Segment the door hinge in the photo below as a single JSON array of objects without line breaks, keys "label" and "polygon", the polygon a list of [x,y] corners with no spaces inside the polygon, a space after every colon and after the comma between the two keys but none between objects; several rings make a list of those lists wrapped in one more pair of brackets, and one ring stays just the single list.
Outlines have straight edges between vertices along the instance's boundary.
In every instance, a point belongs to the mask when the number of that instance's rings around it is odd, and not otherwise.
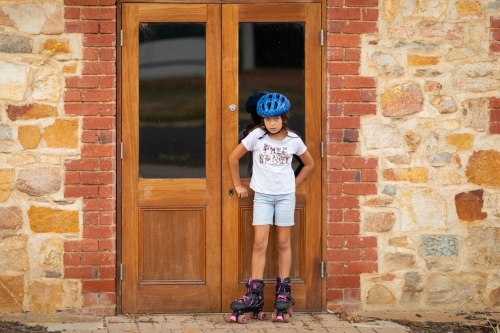
[{"label": "door hinge", "polygon": [[324,278],[325,276],[325,262],[323,261],[321,261],[321,278]]},{"label": "door hinge", "polygon": [[323,28],[320,32],[320,45],[323,46],[324,44],[324,32]]},{"label": "door hinge", "polygon": [[121,159],[123,159],[124,153],[124,146],[122,141],[120,144],[120,155]]},{"label": "door hinge", "polygon": [[325,157],[324,156],[324,143],[322,140],[321,145],[321,158]]},{"label": "door hinge", "polygon": [[120,263],[120,271],[119,273],[120,277],[120,281],[124,280],[123,279],[123,265],[124,264]]},{"label": "door hinge", "polygon": [[120,30],[120,46],[123,46],[123,30]]}]

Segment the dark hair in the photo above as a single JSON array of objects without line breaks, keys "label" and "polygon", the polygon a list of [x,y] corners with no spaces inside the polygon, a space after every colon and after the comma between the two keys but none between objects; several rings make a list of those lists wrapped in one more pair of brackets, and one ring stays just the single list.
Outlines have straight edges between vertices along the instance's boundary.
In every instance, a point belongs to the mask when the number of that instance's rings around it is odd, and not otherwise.
[{"label": "dark hair", "polygon": [[[286,136],[290,136],[287,134],[292,133],[296,133],[288,127],[289,116],[287,114],[279,116],[282,120],[282,131],[285,131],[286,135]],[[264,130],[265,133],[260,137],[257,139],[260,139],[269,134],[269,132],[265,126],[264,123],[264,118],[262,118],[260,123],[252,128],[248,133],[252,130],[256,128],[260,128]]]}]

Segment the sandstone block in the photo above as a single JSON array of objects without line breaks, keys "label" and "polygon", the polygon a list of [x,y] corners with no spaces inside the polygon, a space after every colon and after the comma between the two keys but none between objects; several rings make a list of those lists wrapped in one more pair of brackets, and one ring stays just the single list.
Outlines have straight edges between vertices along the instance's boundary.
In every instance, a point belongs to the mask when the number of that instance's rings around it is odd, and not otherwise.
[{"label": "sandstone block", "polygon": [[50,167],[33,167],[35,168],[24,169],[19,171],[17,181],[17,189],[22,192],[26,193],[33,196],[41,196],[59,191],[62,185],[62,176],[60,168]]},{"label": "sandstone block", "polygon": [[364,214],[364,230],[372,232],[385,232],[390,231],[393,227],[396,221],[396,215],[392,212],[379,212],[371,213],[373,212],[368,212]]},{"label": "sandstone block", "polygon": [[462,25],[457,23],[443,22],[427,21],[423,21],[419,23],[419,27],[422,35],[425,37],[442,37],[448,39],[455,40],[462,39],[464,34],[464,29]]},{"label": "sandstone block", "polygon": [[462,183],[462,179],[461,175],[456,172],[447,170],[441,170],[443,171],[439,171],[436,175],[436,180],[438,184],[443,186],[450,185],[458,185]]},{"label": "sandstone block", "polygon": [[470,127],[478,131],[486,131],[488,127],[489,123],[489,102],[487,98],[480,98],[476,99],[469,99],[463,102],[462,105],[464,109],[465,121],[465,126]]},{"label": "sandstone block", "polygon": [[48,55],[50,55],[62,53],[70,53],[70,49],[69,42],[68,40],[61,40],[50,38],[49,38],[42,45],[40,53]]},{"label": "sandstone block", "polygon": [[393,203],[394,199],[392,196],[377,196],[379,197],[367,198],[363,203],[364,206],[379,207],[384,207],[392,203]]},{"label": "sandstone block", "polygon": [[53,102],[58,102],[60,98],[62,89],[62,84],[60,75],[58,70],[51,66],[44,66],[35,72],[32,90],[32,95],[33,99],[46,101]]},{"label": "sandstone block", "polygon": [[64,32],[64,22],[63,3],[59,3],[41,2],[33,0],[31,1],[24,1],[20,3],[13,2],[4,4],[0,3],[0,25],[13,27],[20,31],[32,34],[60,34]]},{"label": "sandstone block", "polygon": [[[407,165],[411,163],[411,157],[406,155],[394,155],[392,156],[388,156],[387,159],[392,163],[398,165]],[[406,136],[405,137],[406,139]]]},{"label": "sandstone block", "polygon": [[32,126],[19,126],[18,131],[18,139],[24,149],[30,149],[37,148],[40,142],[41,136],[41,134],[39,126],[34,125]]},{"label": "sandstone block", "polygon": [[8,160],[8,164],[14,166],[22,166],[36,163],[38,158],[34,155],[30,154],[15,154],[10,158]]},{"label": "sandstone block", "polygon": [[432,166],[443,166],[451,162],[451,154],[447,152],[438,152],[433,154],[429,157],[429,161]]},{"label": "sandstone block", "polygon": [[385,286],[378,284],[374,286],[368,291],[368,293],[366,299],[366,303],[369,304],[394,304],[396,300],[394,296]]},{"label": "sandstone block", "polygon": [[467,164],[465,173],[468,178],[468,181],[474,184],[500,187],[500,152],[495,150],[484,150],[482,151],[475,151],[469,159]]},{"label": "sandstone block", "polygon": [[63,252],[63,241],[59,238],[48,238],[44,239],[39,237],[32,237],[30,242],[29,253],[32,259],[31,272],[37,277],[54,277],[56,278],[61,277],[63,258],[62,260]]},{"label": "sandstone block", "polygon": [[371,57],[377,68],[379,75],[386,76],[393,76],[398,77],[404,75],[404,68],[400,66],[395,58],[390,54],[385,53],[381,52],[374,52]]},{"label": "sandstone block", "polygon": [[495,307],[496,307],[500,306],[500,287],[498,287],[490,292],[489,298],[492,306]]},{"label": "sandstone block", "polygon": [[391,195],[392,196],[396,194],[396,186],[388,185],[386,185],[383,190],[382,193],[387,195]]},{"label": "sandstone block", "polygon": [[447,214],[447,206],[445,198],[430,188],[416,188],[412,189],[403,189],[402,196],[400,201],[401,221],[401,231],[422,230],[436,230],[446,228]]},{"label": "sandstone block", "polygon": [[406,17],[429,17],[438,18],[443,14],[447,7],[447,0],[403,0],[403,15]]},{"label": "sandstone block", "polygon": [[500,64],[493,62],[476,62],[478,63],[467,64],[455,66],[455,67],[451,72],[451,82],[454,88],[460,90],[468,92],[475,92],[498,91],[500,88]]},{"label": "sandstone block", "polygon": [[391,126],[378,123],[369,123],[362,126],[362,133],[365,137],[365,144],[367,149],[371,149],[394,148],[400,146],[401,142],[400,136],[397,129]]},{"label": "sandstone block", "polygon": [[18,106],[12,105],[8,105],[7,112],[9,119],[13,121],[18,120],[23,120],[36,119],[48,117],[54,117],[58,116],[57,108],[49,105],[39,104],[27,104],[29,105]]},{"label": "sandstone block", "polygon": [[428,183],[428,169],[420,167],[415,167],[411,168],[401,168],[383,169],[383,179],[391,181],[408,181],[414,183]]},{"label": "sandstone block", "polygon": [[469,260],[473,263],[488,267],[500,267],[500,229],[497,227],[475,227],[469,229],[469,235],[466,240],[466,243],[468,251]]},{"label": "sandstone block", "polygon": [[474,135],[472,134],[468,134],[464,133],[462,134],[454,134],[450,135],[445,138],[447,144],[455,146],[458,150],[471,150],[473,145],[474,139]]},{"label": "sandstone block", "polygon": [[15,34],[10,34],[0,33],[0,53],[31,53],[32,51],[31,40],[27,37]]},{"label": "sandstone block", "polygon": [[20,275],[16,276],[0,275],[0,284],[3,288],[0,288],[0,311],[5,312],[19,312],[19,313],[23,311],[24,289],[24,276]]},{"label": "sandstone block", "polygon": [[399,2],[396,0],[384,0],[382,4],[383,6],[383,10],[384,18],[388,20],[392,20],[396,17],[399,7]]},{"label": "sandstone block", "polygon": [[388,240],[388,244],[386,245],[391,246],[398,247],[409,248],[410,246],[410,244],[407,236],[398,236],[400,237],[395,237]]},{"label": "sandstone block", "polygon": [[427,293],[427,304],[434,306],[445,307],[449,304],[452,308],[457,304],[463,304],[479,302],[483,299],[486,285],[487,275],[482,273],[461,272],[456,274],[450,273],[444,274],[436,273],[430,274],[425,281]]},{"label": "sandstone block", "polygon": [[26,235],[16,235],[14,236],[7,237],[0,239],[0,272],[4,273],[9,272],[23,273],[27,271],[29,267],[29,258],[26,247],[28,239]]},{"label": "sandstone block", "polygon": [[75,233],[79,231],[79,218],[78,211],[60,210],[42,207],[36,207],[32,206],[28,211],[28,216],[31,229],[33,232],[42,233]]},{"label": "sandstone block", "polygon": [[20,101],[24,100],[28,86],[30,71],[29,67],[24,65],[19,65],[10,63],[0,60],[0,99],[11,101]]},{"label": "sandstone block", "polygon": [[457,214],[460,220],[466,221],[470,222],[479,220],[483,220],[487,218],[487,213],[481,211],[484,203],[483,199],[483,195],[484,191],[481,189],[473,191],[458,193],[455,197],[455,205]]},{"label": "sandstone block", "polygon": [[424,99],[421,87],[416,82],[408,81],[408,82],[398,85],[393,86],[382,93],[380,97],[380,104],[382,111],[382,115],[388,117],[399,117],[416,113],[422,111]]},{"label": "sandstone block", "polygon": [[422,235],[420,247],[420,254],[425,257],[454,257],[458,256],[458,253],[460,241],[460,237],[453,235],[443,235],[438,234],[434,235]]},{"label": "sandstone block", "polygon": [[46,127],[43,132],[42,136],[46,143],[48,147],[57,148],[77,148],[79,143],[78,136],[78,120],[76,119],[64,120],[66,119],[56,119],[53,125]]},{"label": "sandstone block", "polygon": [[460,17],[473,16],[478,16],[482,15],[482,10],[480,2],[457,1],[456,5],[456,9]]},{"label": "sandstone block", "polygon": [[3,202],[7,201],[10,196],[14,186],[14,169],[0,169],[0,202]]},{"label": "sandstone block", "polygon": [[428,80],[426,80],[424,84],[424,91],[429,92],[438,91],[442,89],[442,84],[436,81]]},{"label": "sandstone block", "polygon": [[416,260],[414,255],[410,253],[387,252],[384,257],[385,264],[388,271],[393,271],[406,269],[410,269],[414,267],[416,263]]},{"label": "sandstone block", "polygon": [[22,228],[23,224],[23,217],[20,208],[16,206],[10,207],[0,207],[0,232],[4,230],[18,230]]},{"label": "sandstone block", "polygon": [[412,55],[408,55],[407,58],[407,62],[408,66],[420,66],[435,65],[439,63],[438,57],[434,56],[428,56]]},{"label": "sandstone block", "polygon": [[411,152],[415,152],[418,148],[421,142],[422,138],[420,134],[418,132],[414,131],[410,131],[405,134],[405,141],[408,147],[408,151]]},{"label": "sandstone block", "polygon": [[29,282],[27,294],[29,311],[37,313],[54,313],[61,309],[65,294],[62,283],[61,281],[55,281],[51,280],[50,282],[39,280],[41,281],[33,281]]},{"label": "sandstone block", "polygon": [[8,124],[0,124],[0,140],[12,140],[13,138],[13,132],[12,127]]}]

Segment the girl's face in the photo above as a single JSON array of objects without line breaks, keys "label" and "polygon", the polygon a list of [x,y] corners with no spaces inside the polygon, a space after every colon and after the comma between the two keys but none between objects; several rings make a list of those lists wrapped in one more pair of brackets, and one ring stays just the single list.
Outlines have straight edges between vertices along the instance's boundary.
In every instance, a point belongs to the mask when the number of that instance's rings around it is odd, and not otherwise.
[{"label": "girl's face", "polygon": [[274,116],[270,117],[265,117],[263,118],[265,127],[271,134],[275,134],[280,132],[283,126],[283,121],[281,116]]}]

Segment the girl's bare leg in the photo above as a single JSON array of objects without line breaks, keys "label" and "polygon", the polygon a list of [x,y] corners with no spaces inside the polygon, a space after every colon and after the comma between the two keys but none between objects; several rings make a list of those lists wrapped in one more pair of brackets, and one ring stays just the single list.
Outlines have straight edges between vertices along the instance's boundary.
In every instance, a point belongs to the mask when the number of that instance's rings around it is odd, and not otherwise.
[{"label": "girl's bare leg", "polygon": [[279,252],[279,276],[282,278],[289,277],[290,273],[292,260],[291,243],[291,227],[276,227],[277,235],[277,244]]},{"label": "girl's bare leg", "polygon": [[266,255],[266,251],[268,243],[270,225],[264,225],[260,226],[254,226],[254,238],[252,258],[252,279],[263,279],[264,270],[265,266]]}]

